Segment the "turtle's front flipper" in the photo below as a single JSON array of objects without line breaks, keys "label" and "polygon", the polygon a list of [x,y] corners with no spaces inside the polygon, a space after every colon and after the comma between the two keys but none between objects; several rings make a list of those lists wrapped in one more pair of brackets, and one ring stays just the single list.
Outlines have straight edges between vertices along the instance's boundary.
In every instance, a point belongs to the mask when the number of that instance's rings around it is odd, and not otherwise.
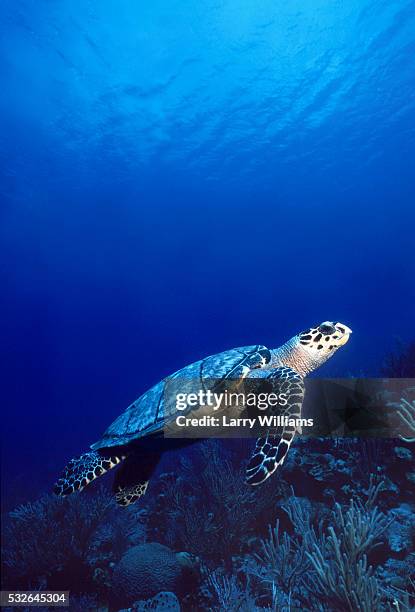
[{"label": "turtle's front flipper", "polygon": [[96,451],[89,451],[76,458],[72,459],[66,466],[62,474],[54,486],[54,493],[60,496],[66,496],[76,491],[80,491],[92,481],[117,465],[124,459],[124,456],[106,456]]},{"label": "turtle's front flipper", "polygon": [[146,493],[149,480],[160,458],[160,452],[142,452],[138,451],[131,454],[126,460],[121,468],[117,472],[114,480],[113,489],[115,493],[115,498],[117,503],[122,506],[127,506],[136,501]]},{"label": "turtle's front flipper", "polygon": [[[247,467],[247,483],[253,485],[260,484],[270,477],[284,461],[295,435],[296,426],[287,425],[281,427],[281,436],[277,437],[275,429],[268,431],[264,437],[258,439],[252,456]],[[300,418],[305,389],[302,377],[294,370],[288,367],[279,367],[271,370],[255,370],[248,375],[249,378],[262,380],[269,379],[273,384],[272,391],[286,397],[287,403],[283,408],[279,408],[279,415],[290,418]]]},{"label": "turtle's front flipper", "polygon": [[254,485],[262,484],[266,480],[274,473],[278,466],[282,464],[287,454],[295,434],[294,430],[289,432],[284,431],[283,435],[278,441],[276,436],[268,434],[263,438],[258,439],[252,456],[248,464],[246,472],[246,480],[247,484]]}]

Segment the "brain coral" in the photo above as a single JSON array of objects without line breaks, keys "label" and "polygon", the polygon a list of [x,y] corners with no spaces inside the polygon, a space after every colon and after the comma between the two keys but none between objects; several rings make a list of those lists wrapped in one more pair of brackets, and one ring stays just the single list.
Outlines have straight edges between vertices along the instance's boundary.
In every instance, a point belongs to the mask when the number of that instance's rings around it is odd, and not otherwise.
[{"label": "brain coral", "polygon": [[178,600],[175,594],[170,592],[162,592],[154,597],[145,601],[138,602],[133,606],[132,610],[135,612],[146,612],[150,610],[155,610],[159,612],[180,612],[180,605]]},{"label": "brain coral", "polygon": [[130,605],[136,601],[151,597],[163,591],[177,592],[184,578],[188,575],[190,570],[189,556],[182,553],[176,553],[160,543],[147,543],[130,548],[115,567],[112,579],[112,596],[117,603],[125,605]]}]

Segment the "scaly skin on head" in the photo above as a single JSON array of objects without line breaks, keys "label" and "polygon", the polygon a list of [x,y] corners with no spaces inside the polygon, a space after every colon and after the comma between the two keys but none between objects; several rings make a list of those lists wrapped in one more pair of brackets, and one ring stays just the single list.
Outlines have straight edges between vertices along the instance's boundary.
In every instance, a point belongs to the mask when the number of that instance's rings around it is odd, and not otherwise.
[{"label": "scaly skin on head", "polygon": [[267,367],[287,366],[292,368],[302,376],[306,376],[309,372],[313,371],[324,363],[342,346],[347,342],[352,331],[349,327],[341,323],[335,322],[325,321],[318,326],[304,331],[292,338],[279,348],[271,351],[272,355],[271,363]]}]

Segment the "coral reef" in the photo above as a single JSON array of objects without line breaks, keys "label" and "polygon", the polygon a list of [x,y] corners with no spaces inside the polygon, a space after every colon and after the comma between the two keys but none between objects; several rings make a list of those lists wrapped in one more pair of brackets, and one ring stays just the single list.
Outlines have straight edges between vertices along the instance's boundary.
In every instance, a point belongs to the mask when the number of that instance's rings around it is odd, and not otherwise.
[{"label": "coral reef", "polygon": [[154,610],[162,612],[180,612],[181,609],[179,601],[174,593],[167,591],[163,591],[151,598],[135,602],[130,608],[121,610],[118,612],[143,612],[151,610]]},{"label": "coral reef", "polygon": [[296,601],[305,585],[305,578],[310,569],[310,563],[306,556],[306,546],[300,546],[298,541],[287,533],[282,534],[278,520],[274,528],[269,527],[269,537],[261,540],[260,551],[253,554],[252,558],[247,560],[245,569],[249,575],[254,576],[261,583],[269,586],[268,591],[278,591],[280,604],[288,605],[290,601]]},{"label": "coral reef", "polygon": [[43,497],[35,502],[20,506],[10,513],[4,524],[3,538],[6,544],[3,550],[2,562],[17,579],[29,576],[49,576],[71,565],[81,565],[88,564],[88,555],[95,543],[94,539],[99,528],[105,521],[110,509],[112,501],[110,495],[101,489],[93,496],[83,497],[76,495],[70,498],[62,499],[49,495]]},{"label": "coral reef", "polygon": [[388,402],[388,407],[396,409],[396,413],[400,420],[402,426],[405,431],[408,430],[410,437],[400,434],[400,438],[405,441],[411,443],[415,442],[415,387],[411,387],[405,390],[404,394],[400,397],[398,401],[392,401]]},{"label": "coral reef", "polygon": [[244,586],[235,575],[228,576],[219,569],[214,571],[208,572],[206,585],[207,589],[210,594],[210,605],[216,610],[251,610],[255,609],[255,596],[250,592],[249,587]]},{"label": "coral reef", "polygon": [[96,577],[108,573],[110,565],[119,559],[126,549],[144,539],[143,510],[137,507],[125,513],[115,504],[111,493],[100,487],[88,495],[77,494],[67,498],[46,495],[34,502],[20,506],[6,516],[2,524],[2,571],[3,581],[11,588],[36,589],[40,587],[68,590],[71,586],[75,592],[91,591],[95,592],[105,586],[105,580],[96,581]]},{"label": "coral reef", "polygon": [[[401,566],[399,580],[394,579],[396,569],[389,559],[386,567],[370,565],[369,560],[378,546],[385,547],[385,535],[389,552],[396,550],[396,531],[391,531],[397,517],[397,511],[391,510],[387,515],[378,509],[376,502],[383,489],[383,482],[376,483],[374,477],[364,496],[350,501],[347,506],[336,503],[331,511],[317,519],[310,510],[308,500],[292,495],[282,507],[291,522],[292,532],[282,532],[279,520],[274,527],[269,527],[268,537],[260,539],[259,550],[246,556],[239,570],[238,576],[210,576],[208,582],[215,587],[212,599],[217,601],[219,607],[231,598],[236,602],[245,602],[249,598],[254,602],[249,609],[258,610],[265,598],[270,609],[285,610],[295,609],[308,610],[345,610],[363,612],[393,609],[392,604],[403,610],[409,601],[413,602],[412,586]],[[414,519],[413,509],[404,506],[400,514],[404,527],[398,533],[408,534],[409,521]],[[411,559],[407,558],[402,564],[409,571]],[[407,541],[406,550],[412,549]]]},{"label": "coral reef", "polygon": [[380,608],[381,594],[378,582],[373,574],[373,569],[368,563],[368,554],[376,545],[382,535],[390,524],[385,516],[378,511],[377,507],[371,508],[369,502],[364,505],[360,503],[356,503],[352,500],[349,507],[346,511],[337,503],[333,515],[333,523],[328,528],[328,535],[324,535],[313,542],[311,552],[306,551],[315,572],[315,577],[313,582],[314,594],[329,609],[344,609],[353,612],[370,612]]},{"label": "coral reef", "polygon": [[183,549],[203,558],[217,563],[233,554],[239,554],[249,539],[253,535],[258,524],[266,516],[265,525],[275,513],[275,505],[282,489],[282,483],[266,483],[260,487],[248,487],[245,483],[244,469],[239,458],[235,461],[238,467],[233,466],[231,454],[217,442],[209,441],[199,445],[197,457],[182,456],[177,472],[162,475],[159,493],[156,497],[151,519],[151,532],[155,540],[163,538],[163,542],[176,549]]},{"label": "coral reef", "polygon": [[136,601],[146,599],[155,595],[162,591],[181,592],[191,588],[197,577],[197,560],[187,553],[175,553],[165,545],[152,542],[132,547],[128,550],[115,567],[112,578],[112,588],[111,597],[114,602],[124,605],[130,605]]},{"label": "coral reef", "polygon": [[411,552],[414,548],[415,538],[415,516],[413,512],[413,508],[407,503],[403,503],[390,511],[394,520],[389,526],[387,532],[388,540],[392,551],[401,553],[401,551]]},{"label": "coral reef", "polygon": [[140,503],[121,509],[114,503],[112,494],[103,487],[64,499],[47,495],[14,510],[3,521],[3,546],[2,569],[4,588],[70,589],[72,610],[142,610],[190,611],[289,612],[298,608],[306,612],[408,610],[415,608],[414,586],[410,578],[414,561],[415,497],[413,482],[413,448],[403,440],[318,439],[296,441],[279,479],[257,488],[245,486],[243,468],[252,441],[206,442],[170,455],[168,472],[163,472]]}]

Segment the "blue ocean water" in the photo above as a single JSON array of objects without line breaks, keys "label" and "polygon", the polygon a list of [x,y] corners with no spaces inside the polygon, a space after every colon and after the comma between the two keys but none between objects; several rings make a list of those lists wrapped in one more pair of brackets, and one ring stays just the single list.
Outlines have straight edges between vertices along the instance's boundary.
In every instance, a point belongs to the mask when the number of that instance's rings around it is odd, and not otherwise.
[{"label": "blue ocean water", "polygon": [[49,487],[68,458],[86,449],[124,407],[160,378],[198,358],[236,346],[261,343],[273,348],[303,329],[327,319],[345,321],[354,331],[348,346],[320,371],[328,376],[375,375],[398,337],[405,342],[414,339],[415,260],[414,241],[415,4],[411,1],[267,1],[203,0],[174,2],[5,0],[1,7],[1,253],[1,337],[3,482],[6,505],[31,498]]}]

